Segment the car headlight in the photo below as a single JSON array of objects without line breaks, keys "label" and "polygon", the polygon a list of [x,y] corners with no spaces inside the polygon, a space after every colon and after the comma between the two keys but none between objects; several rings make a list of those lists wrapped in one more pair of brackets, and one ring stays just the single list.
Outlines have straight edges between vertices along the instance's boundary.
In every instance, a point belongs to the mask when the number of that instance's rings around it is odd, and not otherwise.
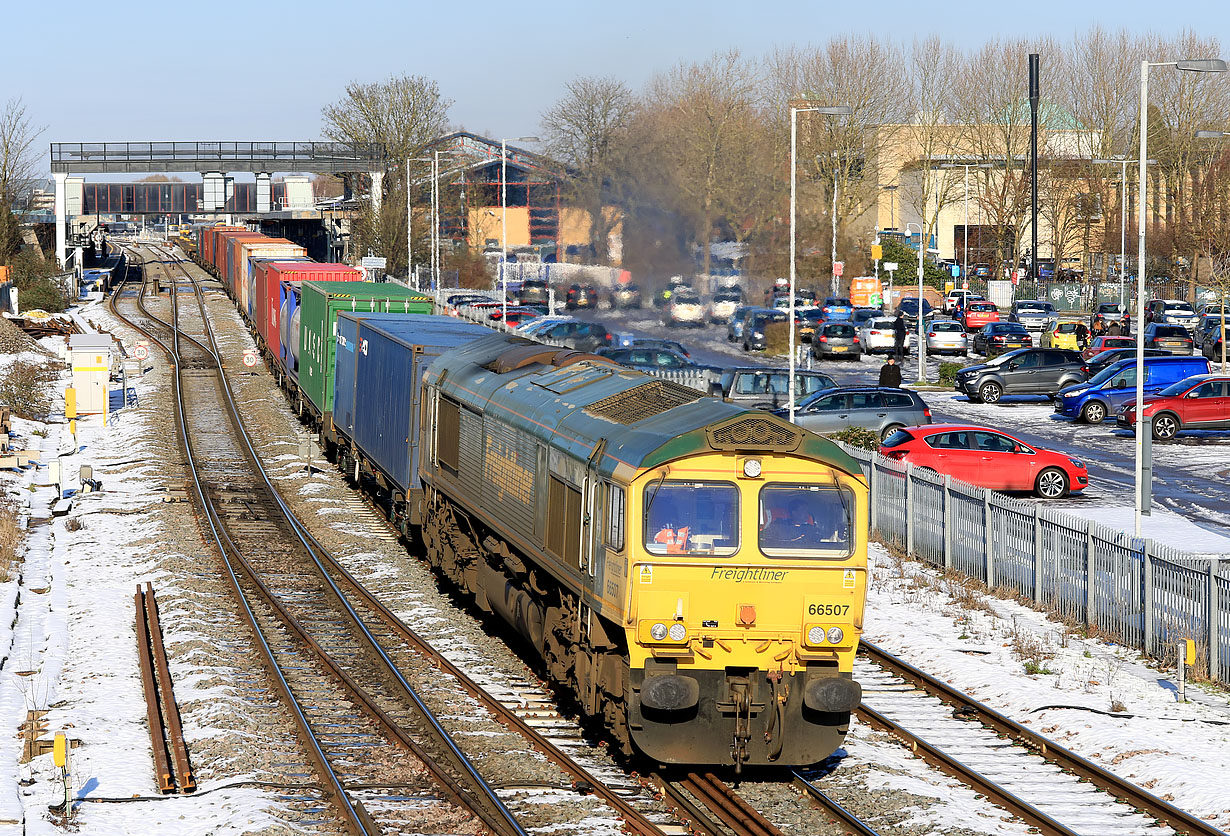
[{"label": "car headlight", "polygon": [[763,333],[759,331],[753,331],[753,337],[758,338],[759,338],[763,337]]},{"label": "car headlight", "polygon": [[655,623],[650,630],[651,637],[656,641],[664,641],[668,634],[668,627],[663,623]]},{"label": "car headlight", "polygon": [[683,623],[676,622],[671,625],[668,632],[669,638],[673,641],[680,642],[684,640],[687,634],[686,628]]},{"label": "car headlight", "polygon": [[833,644],[838,644],[844,639],[844,633],[842,628],[836,626],[829,628],[827,635],[828,641]]},{"label": "car headlight", "polygon": [[1084,469],[1085,465],[1081,459],[1070,458],[1070,462],[1078,469]]}]

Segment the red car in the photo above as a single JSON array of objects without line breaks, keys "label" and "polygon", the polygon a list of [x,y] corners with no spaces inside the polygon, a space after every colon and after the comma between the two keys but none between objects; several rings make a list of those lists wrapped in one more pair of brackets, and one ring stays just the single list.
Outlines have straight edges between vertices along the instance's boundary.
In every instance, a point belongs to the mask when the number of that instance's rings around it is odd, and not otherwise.
[{"label": "red car", "polygon": [[1084,462],[1059,453],[1030,446],[1003,432],[973,425],[935,424],[903,428],[889,436],[880,447],[881,454],[893,459],[910,463],[979,486],[1002,491],[1034,491],[1041,497],[1052,499],[1083,491],[1088,485],[1088,472]]},{"label": "red car", "polygon": [[1082,359],[1090,360],[1102,351],[1123,348],[1136,348],[1136,341],[1133,337],[1113,336],[1097,336],[1082,352]]},{"label": "red car", "polygon": [[[1144,418],[1151,423],[1153,438],[1164,441],[1172,439],[1180,432],[1187,429],[1230,429],[1230,376],[1210,374],[1192,376],[1177,382],[1155,394],[1145,396]],[[1135,400],[1127,404],[1117,417],[1117,425],[1122,428],[1133,428],[1136,420]]]},{"label": "red car", "polygon": [[963,312],[963,324],[967,331],[979,330],[988,323],[1000,321],[998,309],[994,303],[983,301],[971,301]]}]

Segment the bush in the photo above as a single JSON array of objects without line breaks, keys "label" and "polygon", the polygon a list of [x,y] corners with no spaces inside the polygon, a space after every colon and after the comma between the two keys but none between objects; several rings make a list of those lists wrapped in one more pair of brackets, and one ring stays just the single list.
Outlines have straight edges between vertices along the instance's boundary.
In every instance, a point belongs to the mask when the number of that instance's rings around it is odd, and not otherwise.
[{"label": "bush", "polygon": [[942,384],[951,385],[955,383],[956,377],[959,370],[963,367],[962,364],[953,362],[941,362],[939,369],[939,382]]},{"label": "bush", "polygon": [[54,279],[60,272],[53,261],[40,259],[37,254],[27,249],[19,253],[11,262],[14,283],[20,292],[19,303],[22,311],[40,309],[52,312],[60,312],[66,310],[71,301],[68,290]]},{"label": "bush", "polygon": [[827,434],[828,438],[840,441],[851,446],[874,451],[878,450],[880,446],[880,436],[872,430],[860,427],[851,427],[838,432]]},{"label": "bush", "polygon": [[30,420],[45,420],[51,408],[51,385],[58,377],[56,367],[49,363],[17,359],[0,378],[0,405],[11,407],[13,415]]},{"label": "bush", "polygon": [[6,582],[11,579],[14,570],[18,562],[18,552],[21,546],[24,535],[19,523],[16,506],[10,501],[5,499],[0,499],[0,582]]},{"label": "bush", "polygon": [[765,354],[775,354],[786,355],[789,351],[789,333],[786,322],[770,322],[765,325]]}]

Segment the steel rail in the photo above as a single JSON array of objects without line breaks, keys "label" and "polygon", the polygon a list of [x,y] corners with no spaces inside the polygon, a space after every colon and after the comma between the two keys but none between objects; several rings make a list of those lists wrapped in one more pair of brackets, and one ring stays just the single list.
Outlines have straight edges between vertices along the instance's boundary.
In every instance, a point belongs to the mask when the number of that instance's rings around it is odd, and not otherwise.
[{"label": "steel rail", "polygon": [[864,640],[860,644],[860,652],[885,669],[932,696],[972,714],[980,722],[1001,736],[1022,745],[1043,759],[1085,780],[1138,810],[1146,812],[1178,833],[1193,836],[1226,836],[1225,832],[1157,797],[1135,784],[1122,778],[1000,713],[872,643]]},{"label": "steel rail", "polygon": [[804,777],[799,772],[794,772],[794,783],[836,819],[838,823],[854,836],[880,836],[877,832],[856,816],[824,792],[811,781]]},{"label": "steel rail", "polygon": [[174,792],[175,786],[168,755],[164,725],[160,709],[150,641],[142,590],[138,584],[134,598],[136,631],[140,669],[155,770],[155,776],[159,792],[166,794]]},{"label": "steel rail", "polygon": [[[597,795],[610,804],[638,836],[662,836],[663,831],[598,778],[566,755],[544,736],[483,689],[401,620],[340,564],[332,554],[312,534],[285,501],[266,473],[245,430],[241,435],[248,453],[287,520],[295,529],[302,543],[314,559],[336,595],[365,633],[377,653],[384,655],[383,649],[326,570],[326,564],[401,638],[459,681],[467,692],[486,707],[504,724],[511,727],[528,739],[545,757],[578,780],[588,783]],[[434,716],[421,702],[413,688],[406,682],[406,688],[427,717],[455,749],[451,737],[435,720]],[[234,401],[229,382],[224,380],[231,407],[238,422],[238,408]],[[396,665],[385,656],[390,669],[397,671]],[[465,759],[464,754],[457,750],[458,757]],[[190,280],[196,282],[184,269]]]},{"label": "steel rail", "polygon": [[[282,672],[247,600],[240,587],[238,578],[222,548],[220,535],[213,516],[207,513],[206,517],[212,534],[224,556],[223,564],[245,619],[252,630],[266,665],[290,711],[302,738],[308,745],[308,754],[325,783],[323,792],[339,810],[347,831],[354,836],[378,836],[379,832],[360,802],[352,802],[330,764],[301,706]],[[149,330],[139,326],[118,311],[117,292],[109,302],[112,314],[146,336],[160,347],[172,362],[175,372],[173,378],[176,402],[175,416],[181,443],[184,447],[197,496],[202,508],[207,508],[206,494],[192,457],[192,449],[187,433],[187,422],[181,390],[179,356]],[[147,277],[143,268],[141,289],[137,299],[137,307],[148,317],[174,332],[174,328],[161,321],[145,308],[143,302]]]},{"label": "steel rail", "polygon": [[721,822],[738,836],[784,836],[781,830],[751,806],[713,773],[688,773],[678,784],[707,806]]},{"label": "steel rail", "polygon": [[196,784],[183,734],[181,719],[174,695],[174,689],[169,667],[169,662],[163,642],[156,597],[151,583],[147,582],[144,594],[144,602],[149,635],[155,666],[161,686],[158,691],[166,721],[167,731],[175,764],[175,783],[181,793],[195,792]]},{"label": "steel rail", "polygon": [[[228,418],[245,448],[245,456],[260,475],[265,491],[279,507],[307,555],[311,557],[321,578],[325,580],[334,597],[363,637],[371,652],[380,659],[385,672],[392,676],[403,696],[412,703],[431,728],[436,739],[444,745],[454,766],[467,776],[479,795],[477,800],[435,763],[434,759],[422,750],[329,655],[278,602],[219,522],[231,551],[268,603],[278,611],[281,618],[302,637],[363,707],[394,737],[411,749],[461,806],[469,809],[495,832],[526,836],[521,826],[412,687],[325,570],[317,556],[302,536],[302,527],[276,490],[260,462],[240,417],[229,382],[226,378],[199,284],[178,261],[171,261],[192,284],[209,346],[208,350],[215,361],[229,410]],[[200,346],[200,341],[186,335]]]}]

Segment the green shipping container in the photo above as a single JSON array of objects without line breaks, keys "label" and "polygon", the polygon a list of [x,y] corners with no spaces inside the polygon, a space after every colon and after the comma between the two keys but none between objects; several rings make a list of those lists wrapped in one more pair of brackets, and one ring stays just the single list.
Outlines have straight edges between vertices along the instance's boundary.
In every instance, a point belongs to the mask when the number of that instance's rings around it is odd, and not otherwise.
[{"label": "green shipping container", "polygon": [[339,312],[431,314],[433,310],[433,297],[396,284],[334,281],[303,281],[300,310],[300,350],[299,385],[303,394],[328,428],[331,423],[334,395],[334,370],[337,330],[337,317]]}]

